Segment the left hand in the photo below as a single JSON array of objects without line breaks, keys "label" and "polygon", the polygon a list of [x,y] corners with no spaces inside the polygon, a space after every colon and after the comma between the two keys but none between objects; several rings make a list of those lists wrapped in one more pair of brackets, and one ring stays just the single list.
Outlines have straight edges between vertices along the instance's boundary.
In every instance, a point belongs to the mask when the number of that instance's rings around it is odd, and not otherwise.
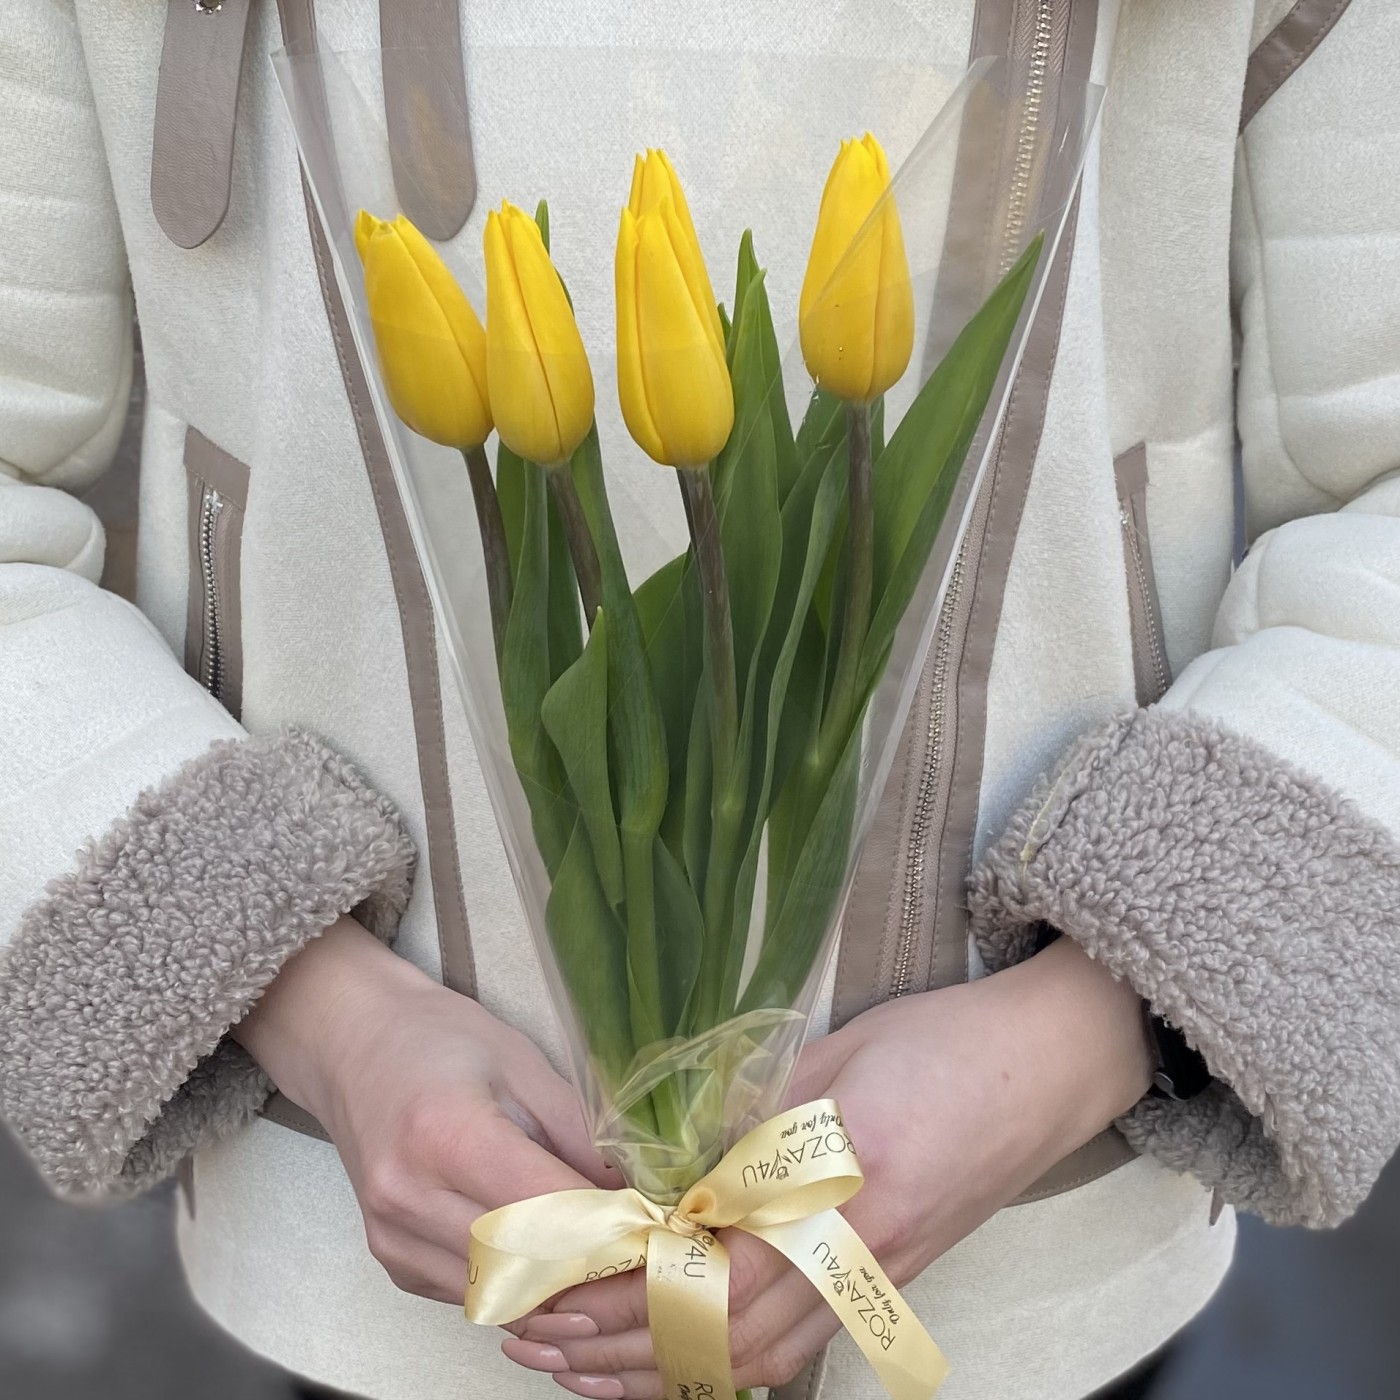
[{"label": "left hand", "polygon": [[[1152,1071],[1138,999],[1065,938],[1026,963],[972,984],[907,997],[876,1007],[804,1050],[790,1099],[794,1104],[826,1096],[838,1101],[865,1174],[864,1188],[842,1210],[896,1284],[903,1285],[1142,1097]],[[660,1400],[663,1392],[646,1323],[645,1270],[577,1287],[516,1327],[502,1349],[523,1367],[550,1372],[563,1388],[595,1400]],[[738,1229],[722,1233],[731,1257],[730,1332],[736,1387],[775,1386],[790,1380],[839,1328],[835,1316],[804,1277],[771,1247]]]}]

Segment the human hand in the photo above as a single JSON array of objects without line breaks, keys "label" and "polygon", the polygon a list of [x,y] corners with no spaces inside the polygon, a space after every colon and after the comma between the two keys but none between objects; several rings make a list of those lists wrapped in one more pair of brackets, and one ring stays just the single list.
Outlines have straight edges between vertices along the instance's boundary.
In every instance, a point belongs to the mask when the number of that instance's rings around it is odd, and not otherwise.
[{"label": "human hand", "polygon": [[287,1096],[314,1114],[334,1140],[362,1210],[369,1249],[400,1289],[459,1307],[465,1297],[470,1226],[479,1214],[515,1200],[559,1190],[622,1183],[593,1151],[573,1089],[552,1070],[536,1046],[470,999],[446,989],[385,948],[353,920],[343,919],[291,960],[234,1034]]},{"label": "human hand", "polygon": [[[1064,938],[1028,963],[974,984],[903,998],[872,1009],[829,1037],[808,1043],[789,1101],[835,1097],[861,1160],[866,1184],[842,1210],[897,1285],[904,1284],[1139,1099],[1150,1083],[1151,1068],[1138,998]],[[548,1313],[528,1319],[503,1349],[522,1366],[549,1371],[564,1389],[599,1400],[657,1400],[663,1394],[646,1326],[645,1277],[640,1272],[591,1283],[563,1295]],[[738,1387],[785,1384],[835,1334],[839,1323],[811,1285],[783,1257],[755,1237],[733,1229],[721,1233],[731,1255],[731,1350]]]}]

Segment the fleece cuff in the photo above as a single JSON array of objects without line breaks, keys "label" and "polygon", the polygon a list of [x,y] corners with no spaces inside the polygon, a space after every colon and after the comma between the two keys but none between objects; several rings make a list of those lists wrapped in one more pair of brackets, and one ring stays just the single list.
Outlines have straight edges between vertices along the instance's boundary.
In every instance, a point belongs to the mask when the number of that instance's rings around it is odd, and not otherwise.
[{"label": "fleece cuff", "polygon": [[52,1183],[67,1194],[88,1195],[137,1191],[171,1172],[191,1149],[248,1121],[272,1090],[268,1079],[225,1031],[243,1018],[289,958],[347,911],[387,940],[408,901],[415,852],[392,805],[367,787],[351,766],[309,734],[292,730],[274,738],[220,742],[139,800],[127,815],[81,853],[75,870],[51,883],[43,900],[27,911],[0,967],[0,1109]]},{"label": "fleece cuff", "polygon": [[1357,1208],[1400,1139],[1400,848],[1390,833],[1348,801],[1252,741],[1190,713],[1156,709],[1117,720],[1079,740],[1054,776],[1044,781],[973,875],[969,896],[974,935],[993,971],[1031,955],[1036,923],[1050,922],[1132,986],[1203,1054],[1217,1082],[1186,1104],[1146,1098],[1118,1125],[1135,1148],[1218,1189],[1229,1202],[1278,1224],[1332,1225]]}]

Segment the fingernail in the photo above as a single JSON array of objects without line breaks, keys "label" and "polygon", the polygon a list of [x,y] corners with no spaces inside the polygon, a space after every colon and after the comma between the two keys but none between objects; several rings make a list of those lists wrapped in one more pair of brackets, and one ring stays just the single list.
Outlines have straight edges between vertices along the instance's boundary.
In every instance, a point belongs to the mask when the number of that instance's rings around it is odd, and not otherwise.
[{"label": "fingernail", "polygon": [[573,1340],[593,1337],[599,1334],[599,1326],[587,1315],[572,1313],[543,1313],[530,1316],[525,1322],[524,1335],[537,1340]]},{"label": "fingernail", "polygon": [[615,1377],[603,1377],[567,1374],[554,1376],[555,1382],[565,1389],[589,1400],[622,1400],[624,1389],[622,1382]]},{"label": "fingernail", "polygon": [[568,1364],[560,1348],[535,1342],[509,1338],[502,1345],[503,1352],[509,1359],[529,1369],[546,1372],[559,1372],[568,1370]]}]

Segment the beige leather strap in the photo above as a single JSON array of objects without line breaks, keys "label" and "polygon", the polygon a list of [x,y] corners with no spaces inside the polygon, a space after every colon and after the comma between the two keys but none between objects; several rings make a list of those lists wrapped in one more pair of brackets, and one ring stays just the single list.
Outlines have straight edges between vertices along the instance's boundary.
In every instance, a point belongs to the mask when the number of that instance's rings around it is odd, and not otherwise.
[{"label": "beige leather strap", "polygon": [[333,1141],[320,1123],[307,1111],[277,1090],[261,1109],[261,1116],[284,1127],[328,1143]]},{"label": "beige leather strap", "polygon": [[[913,989],[951,985],[968,977],[965,886],[980,802],[989,673],[1005,587],[1041,434],[1057,352],[1077,218],[1072,211],[1051,270],[974,513],[962,584],[963,608],[945,608],[898,757],[863,857],[847,913],[838,966],[832,1021],[838,1025],[904,986]],[[1047,151],[1066,138],[1079,115],[1076,103],[1060,103],[1061,82],[1073,88],[1089,77],[1098,7],[1083,0],[1054,0],[1046,31],[1043,7],[1025,0],[978,0],[970,57],[1008,54],[1010,76],[1027,94],[1035,83],[1042,143]],[[950,242],[967,239],[965,253],[989,246],[987,231],[1008,222],[1002,206],[1021,147],[1020,123],[1015,106],[976,114],[959,151],[960,204],[950,216]],[[1120,1134],[1110,1130],[1061,1163],[1019,1198],[1019,1203],[1046,1198],[1104,1174],[1133,1156]],[[902,894],[918,888],[923,915],[910,946],[901,947]],[[984,284],[964,287],[966,317],[997,278],[1000,250],[992,247]],[[929,767],[926,731],[934,689],[942,735],[936,770]],[[1046,189],[1046,209],[1062,205],[1072,189]],[[922,785],[934,781],[941,796],[930,802]],[[920,824],[915,811],[933,814]],[[935,357],[947,346],[930,346]]]},{"label": "beige leather strap", "polygon": [[209,239],[219,229],[229,208],[238,95],[251,0],[169,0],[157,92],[152,153],[151,198],[156,221],[169,238],[180,247],[195,248]]},{"label": "beige leather strap", "polygon": [[1293,7],[1259,44],[1250,56],[1246,69],[1240,125],[1241,132],[1264,105],[1313,52],[1340,19],[1348,7],[1350,0],[1297,0]]},{"label": "beige leather strap", "polygon": [[[373,407],[363,368],[354,349],[349,315],[332,267],[329,241],[308,191],[304,191],[313,253],[338,360],[378,514],[399,611],[425,815],[428,865],[444,978],[449,988],[475,996],[476,985],[469,926],[462,886],[443,717],[443,700],[430,595],[413,543],[408,519]],[[316,37],[313,0],[278,0],[285,40],[303,52],[314,52]],[[319,158],[330,163],[321,173],[322,195],[334,186],[334,144],[328,133]],[[341,221],[342,231],[349,219],[342,201],[333,209],[328,199],[327,217]]]},{"label": "beige leather strap", "polygon": [[442,242],[453,237],[463,226],[476,201],[477,181],[470,131],[458,0],[380,0],[380,26],[384,99],[395,189],[404,212],[429,237]]}]

